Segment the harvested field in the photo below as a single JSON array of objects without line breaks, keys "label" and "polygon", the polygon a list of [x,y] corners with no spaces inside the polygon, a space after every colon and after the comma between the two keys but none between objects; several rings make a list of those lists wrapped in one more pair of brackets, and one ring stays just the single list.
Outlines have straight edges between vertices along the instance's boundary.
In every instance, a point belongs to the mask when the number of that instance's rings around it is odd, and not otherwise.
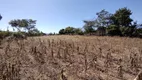
[{"label": "harvested field", "polygon": [[67,36],[53,36],[33,37],[29,38],[26,40],[19,40],[1,41],[0,50],[0,80],[133,80],[142,68],[142,39],[137,38],[115,37],[110,37],[88,36],[71,36],[65,35]]}]

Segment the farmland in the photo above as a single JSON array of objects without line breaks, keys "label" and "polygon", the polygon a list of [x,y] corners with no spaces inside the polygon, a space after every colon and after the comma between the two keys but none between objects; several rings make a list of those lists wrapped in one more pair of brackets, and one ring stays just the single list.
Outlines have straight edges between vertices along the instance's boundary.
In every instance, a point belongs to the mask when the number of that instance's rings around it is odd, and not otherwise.
[{"label": "farmland", "polygon": [[56,80],[133,80],[138,73],[142,68],[142,39],[137,38],[117,37],[110,37],[104,36],[106,37],[96,36],[77,36],[62,35],[58,36],[53,36],[31,37],[27,38],[29,39],[23,40],[4,40],[0,42],[0,79],[3,80]]}]

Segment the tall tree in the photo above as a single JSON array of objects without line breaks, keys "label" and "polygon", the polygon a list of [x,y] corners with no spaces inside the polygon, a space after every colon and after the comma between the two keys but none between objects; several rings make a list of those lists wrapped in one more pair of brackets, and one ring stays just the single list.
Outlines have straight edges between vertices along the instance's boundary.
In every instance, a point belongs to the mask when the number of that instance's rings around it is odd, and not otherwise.
[{"label": "tall tree", "polygon": [[131,10],[125,7],[123,8],[121,8],[114,13],[116,14],[114,14],[112,19],[113,19],[115,25],[128,27],[129,26],[130,26],[132,21],[133,21],[130,17],[132,14]]},{"label": "tall tree", "polygon": [[94,22],[95,26],[100,27],[106,27],[112,23],[111,16],[113,15],[104,9],[102,10],[101,11],[96,13],[97,17],[98,16],[96,20]]},{"label": "tall tree", "polygon": [[[105,33],[106,32],[102,32],[105,31],[104,28],[104,27],[108,27],[111,23],[112,25],[112,18],[111,20],[112,14],[107,11],[104,9],[102,10],[101,11],[96,13],[97,17],[95,20],[90,20],[84,21],[85,25],[84,26],[85,31],[88,32],[93,32],[95,28],[100,28],[98,29],[99,31],[97,32],[101,32]],[[101,31],[102,29],[103,31]]]}]

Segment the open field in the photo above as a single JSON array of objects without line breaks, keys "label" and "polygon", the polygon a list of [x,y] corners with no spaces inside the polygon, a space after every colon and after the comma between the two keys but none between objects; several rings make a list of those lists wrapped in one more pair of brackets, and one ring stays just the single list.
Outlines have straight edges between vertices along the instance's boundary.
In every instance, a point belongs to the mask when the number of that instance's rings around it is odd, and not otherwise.
[{"label": "open field", "polygon": [[133,80],[138,73],[142,68],[142,39],[136,38],[129,38],[115,37],[83,36],[45,36],[43,37],[33,37],[29,38],[26,40],[20,40],[16,41],[14,40],[6,41],[2,41],[0,44],[0,80]]}]

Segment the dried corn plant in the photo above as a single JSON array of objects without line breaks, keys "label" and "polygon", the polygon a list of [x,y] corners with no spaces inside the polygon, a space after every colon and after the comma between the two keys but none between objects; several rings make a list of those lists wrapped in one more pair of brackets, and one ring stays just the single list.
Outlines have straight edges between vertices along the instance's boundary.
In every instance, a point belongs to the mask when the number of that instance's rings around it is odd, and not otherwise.
[{"label": "dried corn plant", "polygon": [[139,72],[142,68],[142,40],[137,38],[130,38],[114,37],[110,37],[80,36],[45,36],[41,37],[32,37],[28,38],[25,40],[16,40],[0,41],[0,79],[3,80],[130,80],[134,78]]}]

